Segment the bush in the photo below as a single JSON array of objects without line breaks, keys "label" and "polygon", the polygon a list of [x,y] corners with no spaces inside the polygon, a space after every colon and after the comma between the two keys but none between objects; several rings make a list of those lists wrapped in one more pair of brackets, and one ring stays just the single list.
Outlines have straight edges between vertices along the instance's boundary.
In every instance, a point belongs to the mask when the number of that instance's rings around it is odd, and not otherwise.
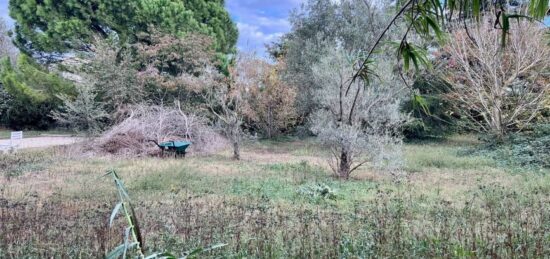
[{"label": "bush", "polygon": [[78,85],[77,88],[78,95],[76,98],[66,95],[59,95],[58,97],[63,101],[63,105],[57,110],[53,111],[51,115],[59,124],[68,126],[72,129],[80,131],[84,131],[90,133],[99,133],[110,117],[108,113],[106,112],[104,103],[97,101],[97,94],[91,86],[83,85]]},{"label": "bush", "polygon": [[482,147],[478,152],[486,154],[492,157],[504,166],[526,167],[533,168],[550,168],[550,123],[534,125],[530,130],[522,133],[513,133],[502,142],[496,142],[494,137],[489,137],[485,140],[489,143]]},{"label": "bush", "polygon": [[298,194],[312,200],[313,201],[326,200],[324,199],[332,200],[336,200],[337,198],[337,193],[334,189],[327,185],[325,184],[320,183],[316,184],[305,184],[299,187],[297,191]]},{"label": "bush", "polygon": [[400,105],[403,112],[411,114],[412,120],[404,126],[404,136],[408,139],[423,139],[435,137],[443,137],[456,132],[456,122],[457,118],[453,116],[454,112],[452,110],[451,104],[445,100],[443,95],[447,92],[450,86],[438,77],[428,75],[424,75],[415,81],[412,87],[425,101],[425,106],[421,107],[417,105],[411,99],[407,99]]},{"label": "bush", "polygon": [[61,101],[56,95],[63,94],[70,96],[75,96],[75,91],[74,86],[57,75],[46,70],[36,63],[29,57],[24,55],[19,55],[16,67],[12,66],[8,59],[4,59],[0,71],[0,80],[4,91],[3,95],[10,97],[2,103],[3,108],[1,122],[12,128],[24,128],[28,127],[45,129],[51,126],[54,121],[49,115],[52,110],[61,105]]}]

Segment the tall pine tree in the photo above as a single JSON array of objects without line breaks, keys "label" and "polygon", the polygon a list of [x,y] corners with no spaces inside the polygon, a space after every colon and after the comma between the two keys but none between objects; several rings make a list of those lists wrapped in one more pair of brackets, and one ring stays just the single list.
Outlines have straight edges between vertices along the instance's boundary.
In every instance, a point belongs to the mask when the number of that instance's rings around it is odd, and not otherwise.
[{"label": "tall pine tree", "polygon": [[137,39],[136,35],[141,32],[145,32],[151,25],[161,31],[175,35],[182,36],[189,32],[193,32],[207,34],[215,39],[215,47],[219,53],[229,53],[234,51],[238,35],[237,28],[224,8],[224,0],[69,0],[9,0],[10,15],[15,21],[15,42],[20,49],[28,54],[47,53],[63,53],[82,50],[86,51],[94,35],[101,35],[105,37],[114,32],[123,41],[133,42]]}]

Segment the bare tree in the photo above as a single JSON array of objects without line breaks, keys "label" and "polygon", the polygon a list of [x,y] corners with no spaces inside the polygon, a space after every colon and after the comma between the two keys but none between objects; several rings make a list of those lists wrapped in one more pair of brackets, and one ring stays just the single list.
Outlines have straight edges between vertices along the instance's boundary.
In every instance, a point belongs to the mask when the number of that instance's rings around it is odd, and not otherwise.
[{"label": "bare tree", "polygon": [[[333,158],[331,166],[337,177],[348,180],[353,171],[369,162],[391,170],[399,168],[399,157],[401,140],[400,135],[400,127],[407,120],[399,111],[399,101],[398,94],[401,88],[398,80],[393,79],[391,67],[384,63],[379,64],[381,77],[376,81],[367,82],[360,80],[352,81],[356,64],[352,55],[339,48],[335,47],[327,53],[320,63],[313,67],[313,71],[318,87],[315,96],[321,107],[314,115],[312,121],[312,131],[317,134],[319,139],[330,148]],[[346,94],[349,86],[352,94]]]},{"label": "bare tree", "polygon": [[549,55],[550,51],[545,35],[546,31],[538,25],[525,21],[513,22],[507,36],[507,43],[504,50],[499,43],[501,33],[493,29],[493,21],[486,18],[476,27],[470,28],[469,31],[461,30],[455,31],[445,48],[450,57],[449,61],[445,68],[446,77],[453,87],[447,98],[454,103],[460,115],[467,119],[469,128],[493,134],[500,139],[511,131],[519,131],[532,121],[543,107],[544,99],[550,89],[550,81],[547,73],[550,63]]},{"label": "bare tree", "polygon": [[262,73],[263,66],[259,64],[260,60],[254,58],[253,54],[245,53],[239,53],[233,65],[229,67],[229,76],[222,75],[213,68],[203,74],[199,79],[202,84],[206,86],[203,92],[204,99],[209,111],[215,116],[225,135],[231,142],[233,149],[233,159],[240,160],[240,147],[243,137],[242,124],[243,124],[246,111],[250,109],[248,105],[249,91],[252,87],[257,87],[259,78]]}]

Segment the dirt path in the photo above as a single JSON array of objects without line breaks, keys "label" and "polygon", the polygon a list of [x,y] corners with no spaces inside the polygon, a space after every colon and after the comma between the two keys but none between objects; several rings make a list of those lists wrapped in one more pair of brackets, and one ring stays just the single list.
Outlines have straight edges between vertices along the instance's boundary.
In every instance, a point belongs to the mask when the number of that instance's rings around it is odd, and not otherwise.
[{"label": "dirt path", "polygon": [[[72,144],[81,140],[82,139],[77,137],[61,136],[51,136],[47,137],[42,137],[24,138],[21,140],[14,142],[20,144],[16,147],[19,149],[34,148],[39,148],[55,146]],[[10,145],[10,139],[2,139],[0,142],[0,150],[7,148],[6,145]]]}]

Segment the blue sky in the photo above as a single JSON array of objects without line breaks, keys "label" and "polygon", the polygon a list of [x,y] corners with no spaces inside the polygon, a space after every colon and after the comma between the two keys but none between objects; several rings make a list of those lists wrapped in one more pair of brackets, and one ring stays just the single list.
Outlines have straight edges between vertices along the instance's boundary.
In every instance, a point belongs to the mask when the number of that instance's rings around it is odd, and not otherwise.
[{"label": "blue sky", "polygon": [[9,0],[0,0],[0,17],[1,17],[11,25],[12,23],[11,19],[9,18],[8,11],[8,4]]},{"label": "blue sky", "polygon": [[[295,8],[298,8],[304,0],[226,0],[226,5],[233,19],[238,26],[240,35],[238,45],[239,49],[246,51],[255,51],[260,55],[265,55],[265,50],[264,45],[275,40],[284,33],[290,31],[290,25],[287,19],[290,11]],[[0,17],[7,21],[9,25],[13,24],[8,14],[8,0],[0,0]]]},{"label": "blue sky", "polygon": [[239,50],[250,51],[255,51],[260,55],[265,55],[265,50],[264,45],[274,41],[282,35],[290,30],[290,25],[287,18],[291,10],[299,7],[304,0],[226,0],[226,6],[238,27],[240,36],[238,44]]}]

